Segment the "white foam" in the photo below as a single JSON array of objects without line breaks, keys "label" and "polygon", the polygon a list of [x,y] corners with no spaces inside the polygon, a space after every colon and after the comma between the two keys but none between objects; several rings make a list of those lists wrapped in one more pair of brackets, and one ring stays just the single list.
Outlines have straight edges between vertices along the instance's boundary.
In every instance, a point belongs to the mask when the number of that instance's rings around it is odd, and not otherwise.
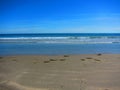
[{"label": "white foam", "polygon": [[105,36],[101,37],[103,36],[99,37],[93,37],[85,36],[87,37],[83,36],[85,37],[2,37],[0,38],[0,42],[29,42],[44,43],[114,43],[115,42],[120,43],[120,37],[109,37]]}]

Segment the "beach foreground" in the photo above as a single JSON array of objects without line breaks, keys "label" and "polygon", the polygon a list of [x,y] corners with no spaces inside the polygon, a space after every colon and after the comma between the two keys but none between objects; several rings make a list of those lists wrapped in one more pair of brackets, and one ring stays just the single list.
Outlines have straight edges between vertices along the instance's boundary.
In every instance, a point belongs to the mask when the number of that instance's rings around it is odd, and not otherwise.
[{"label": "beach foreground", "polygon": [[6,56],[0,57],[0,90],[120,90],[120,54],[95,54],[93,55],[63,55],[53,56],[41,55],[43,56],[35,55],[30,55],[12,56]]}]

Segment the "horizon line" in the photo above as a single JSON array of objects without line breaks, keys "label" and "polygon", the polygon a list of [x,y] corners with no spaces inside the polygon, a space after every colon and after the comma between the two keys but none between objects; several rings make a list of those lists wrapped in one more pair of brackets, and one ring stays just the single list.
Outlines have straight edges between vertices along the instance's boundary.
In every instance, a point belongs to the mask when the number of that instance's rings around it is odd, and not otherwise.
[{"label": "horizon line", "polygon": [[55,33],[57,32],[53,33],[0,33],[1,34],[120,34],[120,33],[115,33],[117,32],[113,33],[111,32],[105,33],[107,32],[103,33],[105,32],[101,33],[93,33],[95,32],[91,33],[93,32],[87,33],[75,33],[71,32],[67,33],[68,32],[62,33],[63,32]]}]

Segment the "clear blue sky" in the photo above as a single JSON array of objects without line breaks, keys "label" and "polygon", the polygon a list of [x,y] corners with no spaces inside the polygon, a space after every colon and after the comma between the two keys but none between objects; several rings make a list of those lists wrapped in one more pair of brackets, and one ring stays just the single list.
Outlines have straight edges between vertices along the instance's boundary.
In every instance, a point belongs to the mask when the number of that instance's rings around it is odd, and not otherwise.
[{"label": "clear blue sky", "polygon": [[120,0],[0,0],[0,33],[120,33]]}]

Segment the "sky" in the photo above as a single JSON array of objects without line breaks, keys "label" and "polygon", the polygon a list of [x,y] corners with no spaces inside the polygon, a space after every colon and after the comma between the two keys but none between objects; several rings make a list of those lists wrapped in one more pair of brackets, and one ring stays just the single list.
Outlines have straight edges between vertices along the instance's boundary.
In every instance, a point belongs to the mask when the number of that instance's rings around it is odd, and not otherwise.
[{"label": "sky", "polygon": [[0,0],[0,33],[120,33],[120,0]]}]

